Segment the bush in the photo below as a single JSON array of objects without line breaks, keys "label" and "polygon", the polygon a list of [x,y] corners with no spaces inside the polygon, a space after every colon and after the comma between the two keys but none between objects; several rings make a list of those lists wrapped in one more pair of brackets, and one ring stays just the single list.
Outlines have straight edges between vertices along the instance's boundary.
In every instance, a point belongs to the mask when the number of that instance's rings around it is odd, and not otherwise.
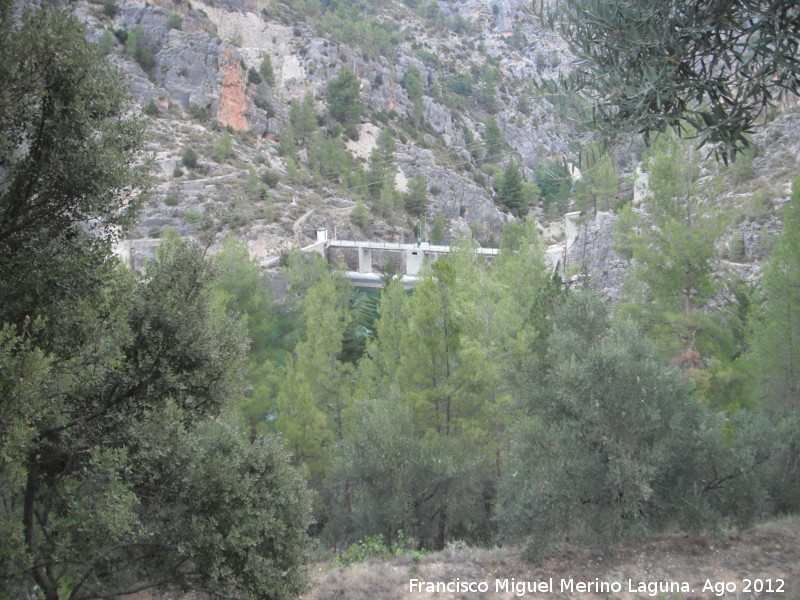
[{"label": "bush", "polygon": [[208,110],[196,104],[190,103],[186,109],[190,117],[195,119],[201,122],[206,122],[208,119]]},{"label": "bush", "polygon": [[279,176],[274,172],[270,170],[264,170],[261,174],[260,178],[262,182],[271,188],[275,187],[279,181]]},{"label": "bush", "polygon": [[184,166],[188,168],[193,169],[197,167],[197,153],[190,146],[184,149],[182,156],[182,162]]},{"label": "bush", "polygon": [[729,473],[736,477],[737,469],[725,452],[723,439],[710,412],[692,397],[686,377],[661,361],[655,348],[630,321],[613,322],[601,299],[593,294],[581,293],[568,297],[555,314],[546,363],[552,365],[543,385],[530,396],[529,416],[515,430],[508,451],[508,460],[501,486],[498,512],[503,532],[509,537],[532,536],[533,555],[568,536],[591,544],[648,534],[667,526],[713,527],[726,511],[720,505],[719,491],[706,483],[722,477],[720,489],[730,489]]},{"label": "bush", "polygon": [[212,150],[211,157],[215,162],[223,162],[233,154],[232,147],[232,142],[230,133],[226,131],[221,138],[218,139],[215,143]]},{"label": "bush", "polygon": [[363,202],[359,201],[356,204],[351,214],[351,222],[363,231],[365,231],[369,225],[369,216],[366,207]]},{"label": "bush", "polygon": [[152,117],[156,117],[160,115],[160,111],[157,104],[153,100],[149,100],[151,101],[143,108],[143,113],[148,116]]},{"label": "bush", "polygon": [[265,112],[268,118],[272,118],[275,116],[275,112],[274,108],[271,103],[266,100],[262,98],[257,96],[253,100],[254,105]]},{"label": "bush", "polygon": [[167,29],[175,29],[180,30],[182,25],[182,20],[181,16],[177,13],[173,12],[170,16],[167,23]]},{"label": "bush", "polygon": [[250,67],[248,71],[248,81],[249,83],[257,85],[262,83],[262,79],[258,72],[254,68]]},{"label": "bush", "polygon": [[143,70],[150,76],[155,66],[155,54],[157,50],[152,47],[145,44],[145,32],[141,26],[137,25],[127,36],[125,44],[127,54],[133,57]]},{"label": "bush", "polygon": [[164,203],[168,206],[177,206],[180,202],[179,198],[175,195],[171,194],[166,197],[165,196]]},{"label": "bush", "polygon": [[264,54],[262,58],[262,62],[259,69],[259,74],[261,78],[266,84],[270,86],[274,86],[275,82],[273,69],[269,55]]},{"label": "bush", "polygon": [[203,221],[205,217],[203,213],[191,210],[188,210],[183,213],[183,217],[184,221],[190,224],[195,225],[200,225]]}]

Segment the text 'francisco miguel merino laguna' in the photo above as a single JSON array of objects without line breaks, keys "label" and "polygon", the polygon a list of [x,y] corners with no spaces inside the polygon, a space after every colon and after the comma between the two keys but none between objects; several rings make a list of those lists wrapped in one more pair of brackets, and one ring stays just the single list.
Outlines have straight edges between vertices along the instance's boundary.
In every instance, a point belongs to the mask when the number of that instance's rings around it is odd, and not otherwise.
[{"label": "text 'francisco miguel merino laguna'", "polygon": [[[687,582],[667,581],[635,582],[629,579],[623,582],[617,581],[603,581],[598,579],[587,581],[568,579],[555,580],[551,578],[537,581],[519,581],[512,578],[494,580],[493,591],[497,593],[502,592],[513,593],[517,596],[558,592],[563,593],[618,593],[623,592],[644,593],[650,596],[673,593],[689,593],[693,591]],[[418,579],[409,579],[409,593],[488,593],[492,587],[488,581],[464,581],[457,579],[450,581],[425,581]]]}]

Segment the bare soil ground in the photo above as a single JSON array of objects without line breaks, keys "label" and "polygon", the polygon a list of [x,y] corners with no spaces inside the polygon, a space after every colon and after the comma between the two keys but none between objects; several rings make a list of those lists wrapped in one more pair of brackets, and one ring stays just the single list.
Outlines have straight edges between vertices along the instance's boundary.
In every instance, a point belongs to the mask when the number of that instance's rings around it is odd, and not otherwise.
[{"label": "bare soil ground", "polygon": [[373,561],[334,569],[327,564],[316,564],[312,573],[312,590],[300,600],[509,600],[517,598],[540,598],[550,600],[566,600],[658,598],[663,599],[723,599],[728,600],[761,599],[800,600],[800,516],[765,523],[744,531],[728,532],[715,536],[695,536],[668,533],[640,543],[596,549],[564,547],[534,565],[523,560],[521,549],[479,549],[455,546],[415,561],[406,555],[385,562]]}]

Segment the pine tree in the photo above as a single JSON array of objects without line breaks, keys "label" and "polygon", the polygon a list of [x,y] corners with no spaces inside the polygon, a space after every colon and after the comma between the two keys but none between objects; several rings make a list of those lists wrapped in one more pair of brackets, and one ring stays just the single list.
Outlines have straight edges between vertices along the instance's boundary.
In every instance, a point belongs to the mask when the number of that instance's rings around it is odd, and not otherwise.
[{"label": "pine tree", "polygon": [[427,204],[427,184],[425,178],[420,173],[411,178],[408,185],[409,190],[405,197],[405,210],[410,214],[418,217],[424,215]]},{"label": "pine tree", "polygon": [[351,222],[365,232],[369,224],[369,215],[363,202],[358,201],[354,207],[351,216]]},{"label": "pine tree", "polygon": [[346,412],[351,394],[349,387],[351,365],[341,361],[342,344],[349,320],[346,302],[332,276],[323,276],[309,288],[302,302],[303,335],[295,350],[295,357],[287,363],[285,377],[278,391],[276,425],[296,461],[306,467],[311,483],[319,489],[324,473],[331,461],[334,445],[344,439],[346,426]]},{"label": "pine tree", "polygon": [[297,138],[304,146],[308,139],[318,128],[318,124],[314,106],[314,98],[312,94],[307,93],[302,102],[292,101],[290,111],[290,121]]},{"label": "pine tree", "polygon": [[439,213],[436,218],[432,229],[430,233],[430,243],[437,245],[442,245],[445,241],[445,233],[446,219],[444,213]]},{"label": "pine tree", "polygon": [[756,396],[769,411],[778,412],[797,410],[800,397],[800,177],[794,180],[792,199],[785,207],[782,214],[784,228],[765,268],[761,284],[763,290],[764,300],[756,315],[750,360],[756,375]]},{"label": "pine tree", "polygon": [[354,71],[350,69],[342,69],[336,77],[328,83],[327,98],[331,117],[346,127],[354,125],[360,116],[363,109],[362,105],[358,102],[361,87],[361,83]]},{"label": "pine tree", "polygon": [[510,160],[507,165],[504,172],[499,195],[500,200],[515,216],[520,217],[525,215],[528,211],[527,199],[524,192],[522,175],[518,166],[514,160]]},{"label": "pine tree", "polygon": [[712,274],[717,251],[715,243],[725,228],[725,217],[718,207],[713,186],[699,183],[699,152],[665,134],[656,141],[649,164],[651,196],[648,201],[646,214],[636,214],[628,206],[621,215],[615,238],[616,247],[632,256],[636,261],[628,292],[629,298],[637,300],[626,307],[637,321],[671,357],[676,357],[688,367],[700,367],[703,355],[711,352],[718,330],[703,310],[716,290],[716,284]]},{"label": "pine tree", "polygon": [[495,119],[489,117],[485,124],[484,143],[485,147],[484,160],[487,162],[495,162],[503,155],[506,144],[506,140]]},{"label": "pine tree", "polygon": [[359,365],[359,396],[363,398],[397,397],[403,387],[399,375],[400,362],[403,351],[403,345],[408,339],[407,329],[409,316],[408,297],[401,280],[394,277],[382,291],[377,309],[379,318],[375,324],[375,338],[368,343],[364,357]]},{"label": "pine tree", "polygon": [[390,182],[393,190],[394,188],[394,179],[396,172],[396,162],[394,154],[396,146],[392,132],[388,129],[383,129],[376,139],[376,147],[370,152],[368,179],[369,191],[373,198],[378,200],[386,184]]},{"label": "pine tree", "polygon": [[259,69],[259,73],[261,77],[266,84],[270,86],[275,86],[275,80],[273,68],[270,58],[268,54],[264,53],[261,64]]},{"label": "pine tree", "polygon": [[403,87],[411,100],[413,101],[421,98],[423,94],[422,80],[420,71],[415,65],[410,65],[407,70],[402,83]]},{"label": "pine tree", "polygon": [[584,153],[586,157],[581,164],[581,177],[575,186],[575,193],[577,197],[577,204],[579,209],[588,212],[595,213],[599,210],[609,211],[613,206],[613,201],[615,197],[619,178],[610,155],[601,153],[600,147],[593,145]]}]

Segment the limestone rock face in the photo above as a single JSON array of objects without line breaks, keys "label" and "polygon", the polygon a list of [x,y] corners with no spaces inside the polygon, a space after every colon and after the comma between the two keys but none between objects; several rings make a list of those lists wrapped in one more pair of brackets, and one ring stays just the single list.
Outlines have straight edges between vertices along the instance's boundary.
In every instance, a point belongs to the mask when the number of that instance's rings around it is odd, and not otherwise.
[{"label": "limestone rock face", "polygon": [[[237,235],[262,264],[273,264],[282,251],[310,244],[317,228],[326,228],[340,236],[412,242],[417,225],[430,232],[440,214],[445,216],[447,238],[467,234],[485,245],[496,243],[505,224],[514,218],[496,202],[493,177],[510,160],[518,161],[526,181],[534,181],[537,167],[555,160],[573,160],[579,143],[563,110],[541,94],[534,84],[568,71],[571,60],[564,42],[540,27],[528,12],[529,0],[461,0],[411,8],[404,2],[369,2],[369,11],[340,20],[301,12],[294,4],[260,0],[114,0],[115,11],[87,0],[71,3],[76,15],[86,23],[85,38],[104,47],[105,58],[121,70],[137,104],[151,116],[146,157],[152,163],[154,183],[151,197],[125,248],[140,263],[170,228],[187,237]],[[788,175],[775,179],[774,172],[794,173],[800,158],[800,117],[790,110],[755,139],[760,148],[774,148],[754,158],[754,183],[740,194],[748,213],[723,241],[734,264],[752,264],[766,256],[781,223],[775,211],[788,197]],[[599,213],[586,219],[566,259],[612,300],[620,297],[628,263],[612,252],[613,214]],[[396,172],[394,207],[378,209],[376,195],[367,192],[366,175],[378,136],[387,129],[394,135]],[[354,70],[361,84],[358,102],[364,107],[359,122],[343,129],[329,117],[326,96],[329,82],[345,68]],[[292,147],[289,127],[292,103],[311,94],[319,130]],[[420,174],[427,183],[427,208],[420,218],[402,212],[408,181]],[[495,120],[506,141],[499,156],[487,159],[486,123]],[[411,66],[421,73],[422,98],[410,99],[402,83]],[[124,43],[134,30],[143,34],[141,44],[153,54],[150,67]],[[358,201],[366,205],[369,221],[356,226],[350,217]],[[225,135],[231,147],[222,155],[216,150]],[[273,79],[262,78],[262,64],[271,64]],[[346,148],[347,160],[335,155],[332,145]],[[632,172],[639,156],[623,161]],[[189,149],[197,156],[187,165],[184,156]],[[631,192],[637,205],[642,196],[635,187]],[[543,221],[543,208],[533,207]]]},{"label": "limestone rock face", "polygon": [[430,195],[427,214],[428,226],[432,227],[436,215],[442,213],[446,216],[450,227],[448,233],[450,237],[459,233],[466,235],[473,234],[479,242],[485,242],[492,238],[496,241],[499,230],[513,217],[500,211],[484,188],[467,181],[450,169],[437,165],[430,151],[404,148],[398,154],[398,165],[408,179],[418,174],[423,176],[430,185],[435,185],[436,194]]},{"label": "limestone rock face", "polygon": [[628,276],[628,262],[619,256],[613,249],[613,226],[616,216],[608,212],[599,212],[592,218],[587,218],[577,227],[577,238],[567,250],[566,270],[568,274],[572,269],[588,276],[590,286],[600,291],[606,298],[615,303],[621,300],[625,282]]}]

